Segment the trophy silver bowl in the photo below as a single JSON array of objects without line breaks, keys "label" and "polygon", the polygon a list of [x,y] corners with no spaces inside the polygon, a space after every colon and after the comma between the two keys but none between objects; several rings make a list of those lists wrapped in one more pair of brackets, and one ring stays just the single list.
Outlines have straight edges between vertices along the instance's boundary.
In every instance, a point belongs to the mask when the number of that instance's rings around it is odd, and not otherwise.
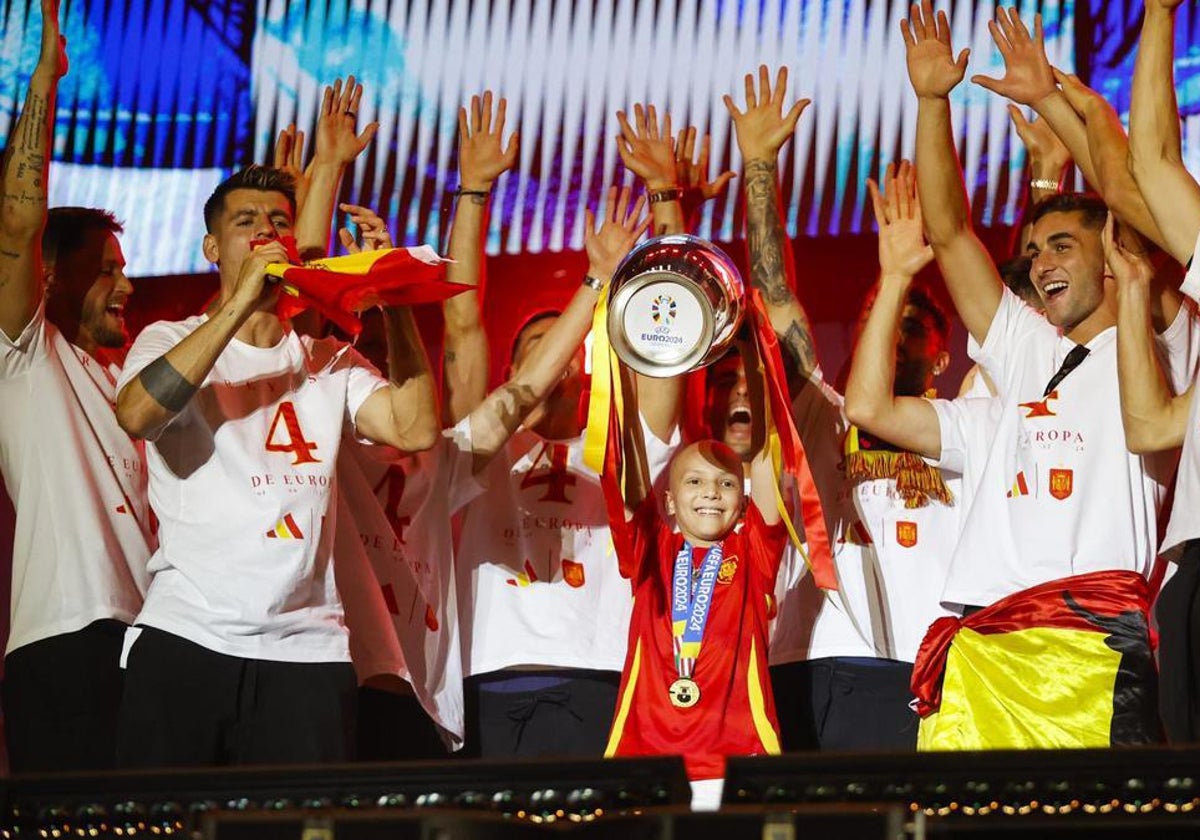
[{"label": "trophy silver bowl", "polygon": [[704,366],[720,358],[733,342],[744,316],[745,296],[743,281],[731,258],[712,243],[694,236],[678,234],[653,238],[631,251],[618,267],[611,281],[607,325],[611,346],[626,365],[644,375],[661,378],[675,376]]}]

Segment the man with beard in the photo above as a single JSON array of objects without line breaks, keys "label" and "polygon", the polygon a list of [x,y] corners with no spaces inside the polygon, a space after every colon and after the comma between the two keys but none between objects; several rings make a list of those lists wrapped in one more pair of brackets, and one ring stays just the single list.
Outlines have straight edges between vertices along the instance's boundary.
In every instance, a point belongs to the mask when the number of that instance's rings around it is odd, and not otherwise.
[{"label": "man with beard", "polygon": [[143,448],[120,429],[114,416],[115,386],[127,341],[123,312],[132,288],[124,273],[125,262],[116,235],[122,228],[106,210],[58,208],[47,213],[47,183],[58,81],[68,68],[54,1],[43,0],[42,48],[23,109],[11,135],[4,168],[0,234],[0,468],[17,512],[12,574],[11,630],[6,651],[3,696],[5,732],[13,771],[102,769],[113,765],[121,680],[119,660],[124,629],[139,612],[148,578],[145,566],[154,545],[146,494]]},{"label": "man with beard", "polygon": [[[777,170],[778,151],[791,136],[806,101],[798,102],[785,114],[786,70],[781,70],[774,86],[762,66],[756,91],[752,75],[746,78],[747,109],[740,111],[727,96],[745,166],[744,181],[752,282],[760,289],[788,365],[792,411],[825,506],[838,580],[838,592],[822,593],[793,552],[775,590],[779,603],[770,659],[785,749],[914,749],[917,717],[909,710],[911,664],[928,623],[944,613],[937,602],[958,520],[950,492],[940,474],[916,456],[860,431],[845,416],[842,397],[822,377],[807,316],[789,283],[792,262],[782,221]],[[924,396],[948,363],[946,318],[930,298],[913,290],[899,319],[894,389],[897,394]],[[732,390],[724,438],[736,445],[746,418],[737,384]],[[888,270],[889,224],[881,218],[881,264]],[[902,268],[911,278],[930,258],[919,243],[916,262]],[[908,217],[903,234],[913,235],[913,221]]]}]

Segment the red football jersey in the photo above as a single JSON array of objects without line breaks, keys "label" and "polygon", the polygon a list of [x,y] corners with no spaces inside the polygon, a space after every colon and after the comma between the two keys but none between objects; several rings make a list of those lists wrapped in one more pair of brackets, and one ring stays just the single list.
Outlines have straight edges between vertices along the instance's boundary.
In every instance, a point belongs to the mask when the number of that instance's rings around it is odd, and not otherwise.
[{"label": "red football jersey", "polygon": [[724,552],[699,653],[691,675],[701,691],[697,704],[686,709],[673,706],[667,690],[679,675],[674,661],[671,612],[673,564],[684,540],[661,519],[651,498],[624,529],[613,529],[622,574],[631,579],[634,598],[628,649],[616,713],[606,752],[607,756],[683,754],[690,779],[723,778],[725,755],[779,754],[778,726],[768,672],[768,606],[787,537],[785,525],[767,526],[753,502],[723,544]]}]

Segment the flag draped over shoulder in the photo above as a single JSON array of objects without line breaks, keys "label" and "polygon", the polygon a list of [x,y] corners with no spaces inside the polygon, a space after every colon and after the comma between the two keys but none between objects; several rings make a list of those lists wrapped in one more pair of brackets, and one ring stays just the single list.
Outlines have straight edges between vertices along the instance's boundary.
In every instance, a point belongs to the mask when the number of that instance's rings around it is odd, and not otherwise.
[{"label": "flag draped over shoulder", "polygon": [[1134,572],[1113,570],[1086,574],[1056,580],[1019,592],[965,618],[940,618],[928,630],[914,665],[912,683],[918,713],[922,716],[918,746],[922,750],[963,749],[1096,747],[1160,741],[1156,683],[1148,621],[1150,594],[1145,578]]},{"label": "flag draped over shoulder", "polygon": [[[444,279],[446,261],[427,246],[415,248],[391,248],[314,260],[298,265],[270,264],[266,274],[279,279],[282,289],[277,306],[277,313],[281,319],[288,319],[310,308],[314,308],[353,337],[359,334],[362,326],[356,314],[376,305],[413,305],[438,302],[470,290],[472,286],[449,282]],[[284,242],[294,256],[294,243]]]}]

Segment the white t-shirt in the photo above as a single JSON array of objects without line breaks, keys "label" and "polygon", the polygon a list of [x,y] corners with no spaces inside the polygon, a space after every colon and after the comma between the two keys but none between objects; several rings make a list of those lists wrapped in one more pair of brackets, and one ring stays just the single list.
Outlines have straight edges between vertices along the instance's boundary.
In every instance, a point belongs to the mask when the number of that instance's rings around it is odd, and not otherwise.
[{"label": "white t-shirt", "polygon": [[360,682],[384,673],[408,680],[429,716],[450,735],[455,749],[463,742],[462,664],[453,560],[451,516],[483,489],[473,478],[467,419],[426,452],[405,456],[386,446],[363,446],[345,439],[338,466],[339,504],[335,568],[350,635],[350,653]]},{"label": "white t-shirt", "polygon": [[[160,547],[149,562],[153,578],[137,623],[179,635],[215,652],[244,658],[298,662],[349,661],[347,634],[331,568],[335,527],[335,469],[342,433],[369,395],[387,383],[352,347],[332,340],[314,340],[288,331],[275,347],[261,348],[232,339],[187,407],[147,447],[150,501],[160,521]],[[159,322],[146,327],[132,346],[118,387],[122,387],[201,325],[206,315],[175,322]]]},{"label": "white t-shirt", "polygon": [[[838,581],[839,591],[825,593],[817,588],[795,549],[790,547],[775,591],[779,607],[771,645],[770,662],[776,664],[828,657],[866,657],[913,661],[929,624],[948,612],[938,603],[958,529],[958,507],[933,500],[921,508],[907,509],[891,478],[853,482],[844,474],[843,443],[849,426],[843,414],[843,397],[826,384],[819,369],[793,399],[792,410],[824,507]],[[943,479],[957,501],[961,483],[956,476],[944,471]]]},{"label": "white t-shirt", "polygon": [[156,545],[146,495],[146,469],[142,447],[121,430],[114,415],[116,366],[108,368],[68,342],[40,308],[15,342],[0,331],[0,470],[17,512],[13,550],[11,624],[6,653],[33,642],[82,629],[95,620],[110,618],[130,623],[139,612],[149,579],[146,564]]},{"label": "white t-shirt", "polygon": [[[620,576],[598,475],[583,464],[583,437],[559,441],[546,440],[530,430],[520,428],[482,474],[487,490],[466,507],[456,558],[466,676],[473,676],[515,666],[552,667],[620,671],[624,664],[632,602],[630,583]],[[657,479],[678,442],[664,443],[643,427],[651,478]]]},{"label": "white t-shirt", "polygon": [[[1116,329],[1110,328],[1089,341],[1090,354],[1045,398],[1042,392],[1075,343],[1006,289],[983,346],[972,354],[996,384],[1002,404],[997,411],[993,439],[986,444],[967,414],[939,412],[943,446],[980,454],[978,487],[964,523],[942,600],[948,605],[988,605],[1010,594],[1050,580],[1097,570],[1124,569],[1149,574],[1156,556],[1157,512],[1174,468],[1176,452],[1140,457],[1127,452],[1121,418],[1116,361]],[[1157,341],[1177,369],[1189,343],[1195,344],[1186,312]]]}]

